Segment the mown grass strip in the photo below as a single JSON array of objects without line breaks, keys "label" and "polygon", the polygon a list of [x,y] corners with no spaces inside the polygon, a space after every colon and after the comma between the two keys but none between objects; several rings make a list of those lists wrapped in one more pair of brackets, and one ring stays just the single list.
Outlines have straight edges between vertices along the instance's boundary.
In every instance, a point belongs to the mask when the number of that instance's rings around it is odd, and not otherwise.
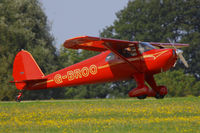
[{"label": "mown grass strip", "polygon": [[20,103],[12,102],[0,102],[0,132],[66,132],[68,133],[97,132],[144,132],[200,132],[200,98],[192,97],[185,98],[168,98],[161,100],[156,100],[151,98],[143,100],[131,99],[104,99],[82,100],[61,100],[39,101],[25,101]]}]

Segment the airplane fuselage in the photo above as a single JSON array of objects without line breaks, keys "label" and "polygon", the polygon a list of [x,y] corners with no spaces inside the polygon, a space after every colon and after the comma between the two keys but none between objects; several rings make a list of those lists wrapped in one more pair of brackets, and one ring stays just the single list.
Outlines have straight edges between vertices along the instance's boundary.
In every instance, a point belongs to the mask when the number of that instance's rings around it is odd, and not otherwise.
[{"label": "airplane fuselage", "polygon": [[[136,70],[117,56],[113,55],[112,59],[108,59],[108,57],[111,53],[109,50],[95,56],[80,62],[48,75],[43,77],[46,81],[41,82],[29,85],[29,86],[24,89],[32,90],[52,88],[70,86],[82,85],[87,84],[107,82],[131,79],[135,73],[139,73]],[[155,49],[127,58],[141,73],[150,74],[154,74],[162,72],[167,70],[171,68],[174,64],[177,59],[177,55],[175,54],[175,50],[171,49]]]}]

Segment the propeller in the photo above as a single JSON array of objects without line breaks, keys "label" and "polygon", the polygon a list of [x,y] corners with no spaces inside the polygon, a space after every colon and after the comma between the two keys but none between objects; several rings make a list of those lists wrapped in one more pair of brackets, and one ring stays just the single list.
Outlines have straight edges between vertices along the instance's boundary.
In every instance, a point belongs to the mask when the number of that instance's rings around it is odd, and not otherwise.
[{"label": "propeller", "polygon": [[[183,56],[183,50],[177,49],[174,44],[175,43],[171,43],[173,42],[168,38],[169,41],[172,45],[176,51],[177,56],[178,56],[181,61],[185,66],[187,69],[189,66],[187,62]],[[174,67],[176,64],[175,62],[175,64]]]},{"label": "propeller", "polygon": [[179,49],[176,49],[176,53],[182,62],[185,66],[187,69],[189,66],[187,62],[183,56],[182,53],[183,55],[183,51]]}]

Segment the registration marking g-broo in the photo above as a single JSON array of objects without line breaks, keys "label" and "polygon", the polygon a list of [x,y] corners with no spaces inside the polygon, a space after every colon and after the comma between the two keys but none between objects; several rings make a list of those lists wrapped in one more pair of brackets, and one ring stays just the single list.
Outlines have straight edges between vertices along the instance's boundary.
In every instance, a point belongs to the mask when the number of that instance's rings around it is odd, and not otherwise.
[{"label": "registration marking g-broo", "polygon": [[88,77],[90,75],[96,75],[98,73],[98,69],[96,65],[92,65],[89,67],[83,67],[82,69],[78,69],[67,71],[67,74],[62,76],[61,74],[56,74],[54,77],[54,79],[55,83],[59,84],[63,82],[63,79],[68,79],[68,81],[73,81],[71,80],[79,79],[84,77]]}]

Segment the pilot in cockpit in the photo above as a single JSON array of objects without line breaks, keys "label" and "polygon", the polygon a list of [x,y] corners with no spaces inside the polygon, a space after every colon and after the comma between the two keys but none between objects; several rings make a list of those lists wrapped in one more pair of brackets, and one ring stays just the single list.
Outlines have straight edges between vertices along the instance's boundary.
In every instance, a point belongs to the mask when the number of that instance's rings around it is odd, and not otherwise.
[{"label": "pilot in cockpit", "polygon": [[125,57],[137,56],[135,55],[137,55],[135,47],[129,47],[122,49],[122,50],[121,54]]}]

